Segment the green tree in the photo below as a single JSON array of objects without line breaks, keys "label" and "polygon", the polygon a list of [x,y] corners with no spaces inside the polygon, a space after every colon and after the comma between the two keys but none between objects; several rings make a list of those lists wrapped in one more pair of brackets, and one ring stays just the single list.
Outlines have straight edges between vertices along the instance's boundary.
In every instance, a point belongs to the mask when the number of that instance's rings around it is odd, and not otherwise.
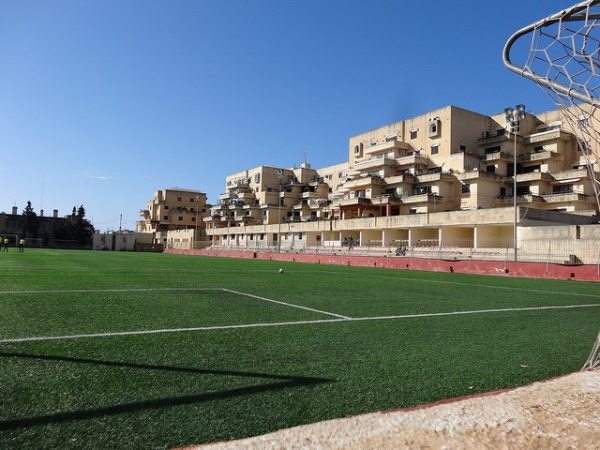
[{"label": "green tree", "polygon": [[25,237],[33,238],[37,237],[38,232],[40,224],[37,214],[35,213],[31,203],[31,201],[27,201],[27,206],[23,209],[22,214],[22,220],[21,235]]},{"label": "green tree", "polygon": [[84,206],[80,205],[77,209],[74,205],[70,219],[70,228],[72,239],[77,240],[78,246],[81,247],[91,247],[95,230],[93,225],[85,217],[86,212]]}]

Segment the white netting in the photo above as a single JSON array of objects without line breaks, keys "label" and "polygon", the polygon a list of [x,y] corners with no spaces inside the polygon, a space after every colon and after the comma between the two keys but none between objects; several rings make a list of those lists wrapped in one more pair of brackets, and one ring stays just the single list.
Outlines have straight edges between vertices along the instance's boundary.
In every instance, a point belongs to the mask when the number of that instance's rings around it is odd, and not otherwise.
[{"label": "white netting", "polygon": [[[588,0],[561,11],[520,30],[509,39],[504,50],[504,63],[511,70],[533,81],[544,89],[555,105],[559,107],[567,124],[578,140],[579,147],[592,181],[597,204],[600,211],[600,147],[600,114],[597,110],[600,106],[600,0]],[[531,38],[528,56],[522,66],[515,65],[510,58],[510,50],[517,40],[529,34]],[[600,333],[591,354],[584,366],[584,369],[600,367]]]},{"label": "white netting", "polygon": [[[591,177],[597,205],[600,212],[600,174],[598,170],[600,163],[600,114],[597,110],[600,105],[600,11],[599,0],[588,0],[551,16],[519,31],[511,37],[505,48],[504,58],[507,67],[541,86],[561,110],[565,121],[578,140],[580,150]],[[512,45],[520,38],[530,34],[530,45],[528,57],[522,66],[517,66],[510,61],[509,55]]]}]

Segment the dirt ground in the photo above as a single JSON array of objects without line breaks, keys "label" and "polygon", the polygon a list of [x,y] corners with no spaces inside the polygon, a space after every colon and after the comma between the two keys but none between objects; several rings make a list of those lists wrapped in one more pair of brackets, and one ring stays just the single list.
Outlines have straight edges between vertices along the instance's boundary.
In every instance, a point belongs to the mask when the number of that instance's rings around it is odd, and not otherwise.
[{"label": "dirt ground", "polygon": [[467,450],[494,449],[539,449],[549,450],[572,449],[600,449],[600,368],[566,376],[514,389],[452,400],[447,402],[410,409],[380,412],[329,421],[282,430],[272,433],[247,439],[189,447],[185,450],[277,450],[304,449],[308,450],[375,449],[387,450],[408,449]]}]

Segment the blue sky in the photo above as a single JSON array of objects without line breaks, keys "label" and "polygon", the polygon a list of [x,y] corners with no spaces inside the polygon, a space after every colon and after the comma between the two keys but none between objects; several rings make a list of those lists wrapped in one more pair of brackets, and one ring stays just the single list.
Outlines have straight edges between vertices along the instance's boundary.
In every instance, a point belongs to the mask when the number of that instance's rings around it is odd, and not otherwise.
[{"label": "blue sky", "polygon": [[421,1],[409,0],[0,0],[0,211],[8,212],[16,205],[20,214],[29,199],[37,212],[69,214],[73,206],[83,205],[98,230],[134,229],[140,211],[156,190],[174,187],[202,190],[213,204],[225,190],[225,176],[264,164],[287,167],[302,163],[306,148],[308,161],[315,169],[347,161],[348,137],[449,105],[491,115],[522,102],[535,113],[555,109],[551,101],[535,84],[508,71],[502,64],[502,47],[514,31],[573,4],[560,1],[526,0],[516,3],[485,0]]}]

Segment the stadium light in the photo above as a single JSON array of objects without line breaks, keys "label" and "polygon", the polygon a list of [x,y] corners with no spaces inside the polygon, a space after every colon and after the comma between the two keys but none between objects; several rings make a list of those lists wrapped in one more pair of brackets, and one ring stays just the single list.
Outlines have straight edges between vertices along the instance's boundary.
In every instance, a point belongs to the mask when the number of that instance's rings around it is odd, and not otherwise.
[{"label": "stadium light", "polygon": [[[196,195],[196,211],[195,228],[194,241],[197,241],[198,239],[198,209],[200,196],[198,195]],[[192,245],[192,249],[196,248],[195,247],[195,242],[193,242]]]},{"label": "stadium light", "polygon": [[520,129],[520,121],[526,118],[525,105],[523,104],[518,104],[515,109],[509,107],[504,110],[505,113],[506,123],[510,125],[510,132],[513,133],[514,139],[514,150],[513,155],[514,159],[513,168],[513,191],[514,225],[514,234],[513,238],[514,252],[514,261],[516,262],[518,258],[517,253],[517,222],[518,218],[517,207],[517,134]]},{"label": "stadium light", "polygon": [[277,248],[277,253],[280,253],[281,233],[281,187],[283,175],[283,171],[282,169],[278,169],[277,174],[279,190],[278,195],[278,225]]}]

